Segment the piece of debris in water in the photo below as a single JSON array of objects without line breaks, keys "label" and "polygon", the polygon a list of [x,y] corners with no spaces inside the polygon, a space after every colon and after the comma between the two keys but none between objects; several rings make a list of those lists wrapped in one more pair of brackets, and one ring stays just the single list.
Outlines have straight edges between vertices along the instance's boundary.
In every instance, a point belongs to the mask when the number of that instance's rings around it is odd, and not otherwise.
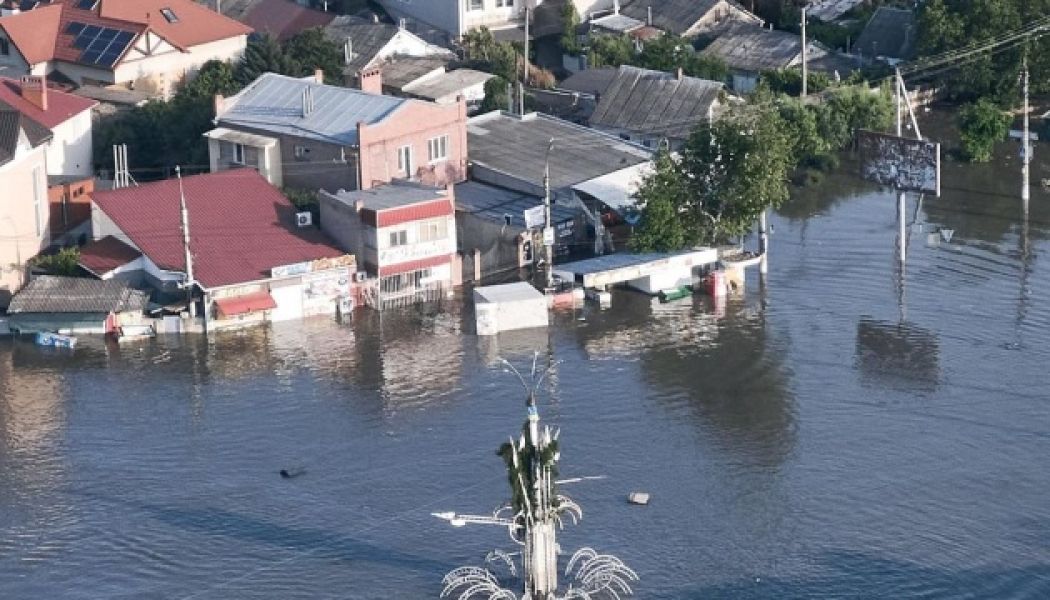
[{"label": "piece of debris in water", "polygon": [[632,504],[639,505],[648,505],[650,500],[650,494],[645,492],[631,492],[628,497],[628,501]]},{"label": "piece of debris in water", "polygon": [[294,467],[286,469],[281,469],[279,473],[282,478],[289,479],[298,477],[305,474],[306,472],[305,468],[301,467]]}]

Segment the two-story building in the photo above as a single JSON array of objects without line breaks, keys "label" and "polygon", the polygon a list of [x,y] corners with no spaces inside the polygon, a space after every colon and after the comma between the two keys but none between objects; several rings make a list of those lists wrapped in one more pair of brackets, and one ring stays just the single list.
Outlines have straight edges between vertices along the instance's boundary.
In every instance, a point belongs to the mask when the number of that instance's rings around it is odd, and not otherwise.
[{"label": "two-story building", "polygon": [[449,105],[381,95],[381,72],[376,69],[361,73],[362,90],[324,85],[320,72],[313,78],[299,79],[271,73],[264,74],[234,97],[216,97],[217,128],[207,132],[211,172],[247,167],[257,169],[272,185],[307,189],[350,190],[365,189],[400,178],[440,187],[466,179],[467,140],[465,100]]},{"label": "two-story building", "polygon": [[51,135],[50,130],[0,99],[0,243],[0,308],[6,308],[13,294],[25,284],[26,262],[49,244],[46,151]]},{"label": "two-story building", "polygon": [[159,95],[166,95],[181,81],[209,60],[232,60],[238,58],[245,49],[250,28],[190,0],[52,0],[48,2],[25,3],[29,9],[0,18],[0,65],[13,75],[28,74],[42,76],[56,72],[76,84],[122,85]]},{"label": "two-story building", "polygon": [[397,181],[389,184],[358,191],[321,192],[321,228],[344,250],[358,257],[360,267],[378,281],[375,292],[368,302],[379,308],[395,304],[440,298],[462,281],[458,265],[454,192],[451,186],[444,188],[431,187],[409,182]]},{"label": "two-story building", "polygon": [[46,153],[48,176],[90,177],[93,173],[92,134],[92,110],[99,102],[48,87],[46,77],[24,76],[19,79],[0,77],[0,99],[26,116],[50,129],[52,134]]}]

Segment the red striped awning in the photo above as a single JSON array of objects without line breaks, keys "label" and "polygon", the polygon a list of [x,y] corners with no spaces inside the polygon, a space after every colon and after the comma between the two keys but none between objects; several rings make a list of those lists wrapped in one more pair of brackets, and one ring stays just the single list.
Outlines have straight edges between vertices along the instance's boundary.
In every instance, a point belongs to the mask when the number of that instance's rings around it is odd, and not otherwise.
[{"label": "red striped awning", "polygon": [[221,299],[217,299],[215,303],[221,315],[228,317],[254,312],[273,309],[277,306],[275,301],[268,292],[263,291],[245,295]]}]

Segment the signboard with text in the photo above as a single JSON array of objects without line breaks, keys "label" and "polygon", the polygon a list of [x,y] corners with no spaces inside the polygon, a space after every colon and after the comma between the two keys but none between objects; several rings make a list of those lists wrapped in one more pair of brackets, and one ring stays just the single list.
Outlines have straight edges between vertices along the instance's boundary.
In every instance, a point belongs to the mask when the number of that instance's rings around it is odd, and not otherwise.
[{"label": "signboard with text", "polygon": [[860,153],[861,177],[866,180],[904,192],[913,192],[940,195],[940,145],[929,141],[908,138],[862,130],[857,133]]}]

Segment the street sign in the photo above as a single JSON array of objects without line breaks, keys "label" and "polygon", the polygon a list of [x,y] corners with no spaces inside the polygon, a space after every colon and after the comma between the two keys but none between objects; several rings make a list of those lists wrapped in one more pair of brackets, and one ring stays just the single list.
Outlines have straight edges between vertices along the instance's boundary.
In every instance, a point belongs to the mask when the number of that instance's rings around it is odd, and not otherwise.
[{"label": "street sign", "polygon": [[[1023,139],[1023,131],[1019,130],[1010,130],[1009,135],[1010,138],[1019,140]],[[1029,137],[1030,141],[1039,141],[1038,133],[1034,132],[1029,132]]]},{"label": "street sign", "polygon": [[554,229],[550,227],[546,227],[543,231],[543,242],[545,246],[553,246],[555,242],[555,234]]},{"label": "street sign", "polygon": [[867,180],[890,187],[902,192],[907,191],[940,195],[940,145],[933,142],[878,133],[864,130],[859,130],[858,137],[861,159],[861,177]]},{"label": "street sign", "polygon": [[526,228],[530,229],[543,226],[545,222],[545,212],[543,204],[523,211]]}]

